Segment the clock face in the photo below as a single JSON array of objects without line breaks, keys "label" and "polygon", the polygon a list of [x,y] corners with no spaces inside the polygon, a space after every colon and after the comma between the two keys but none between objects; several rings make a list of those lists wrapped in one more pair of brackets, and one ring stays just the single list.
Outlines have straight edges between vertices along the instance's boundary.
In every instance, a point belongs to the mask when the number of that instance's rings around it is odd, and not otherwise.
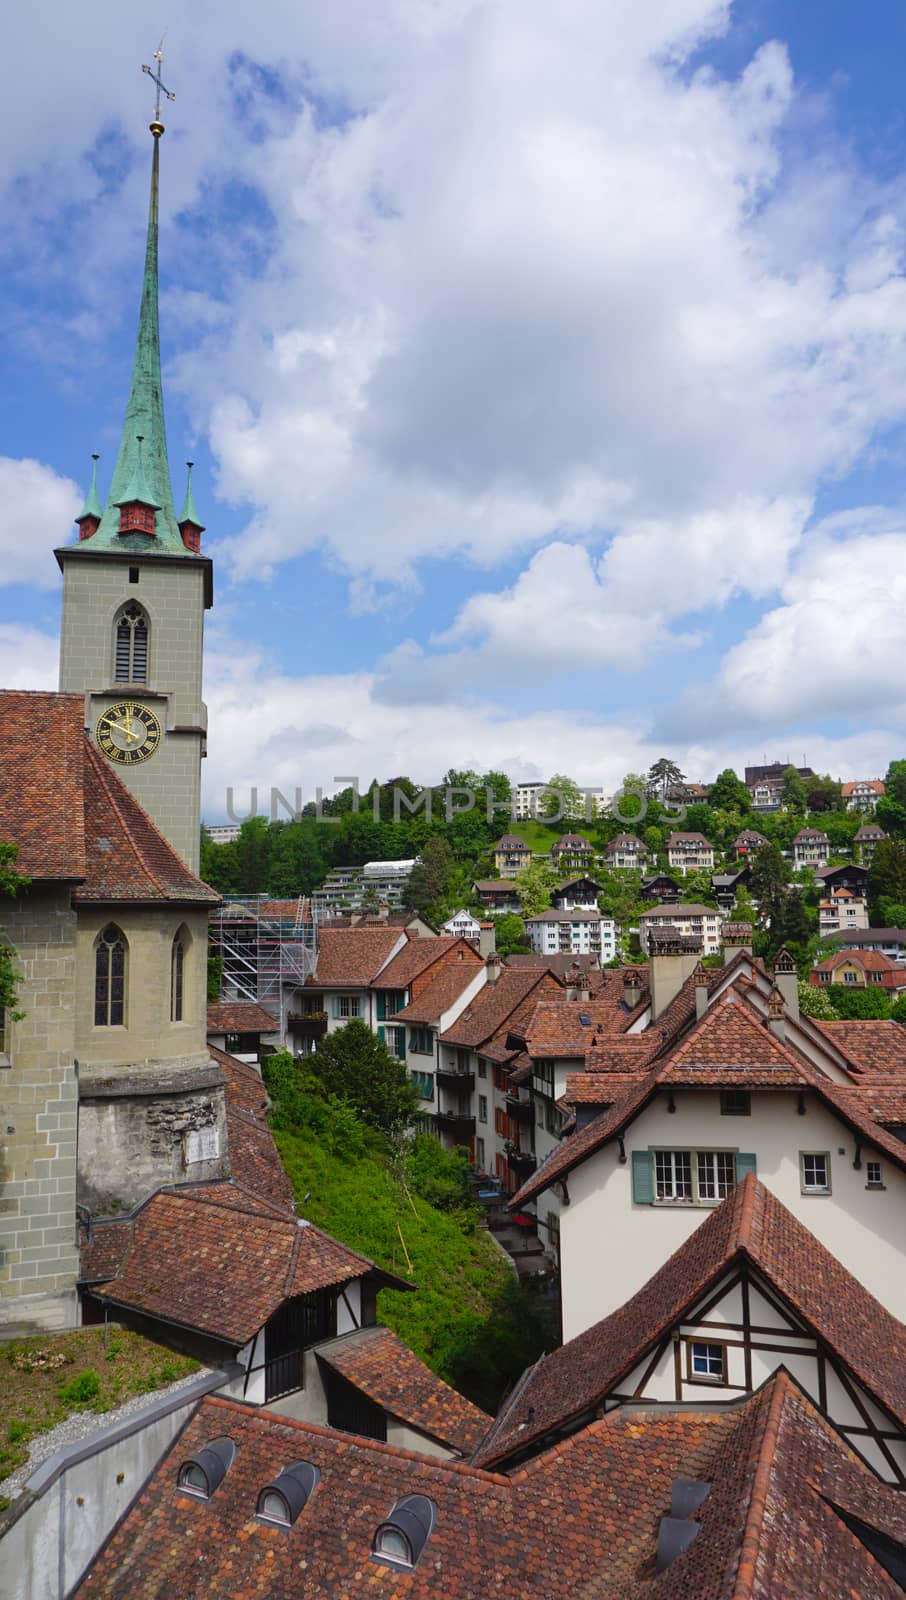
[{"label": "clock face", "polygon": [[129,765],[144,761],[154,754],[160,746],[162,735],[162,726],[156,715],[147,706],[128,701],[118,703],[108,708],[99,718],[96,725],[97,744],[104,755],[113,762]]}]

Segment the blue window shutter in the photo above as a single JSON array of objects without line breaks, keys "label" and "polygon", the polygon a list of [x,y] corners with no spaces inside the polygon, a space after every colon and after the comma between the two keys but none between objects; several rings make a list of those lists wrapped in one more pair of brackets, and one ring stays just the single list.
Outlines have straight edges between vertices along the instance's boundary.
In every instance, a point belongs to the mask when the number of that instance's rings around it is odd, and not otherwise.
[{"label": "blue window shutter", "polygon": [[756,1157],[754,1153],[744,1153],[736,1152],[735,1157],[735,1174],[737,1183],[741,1183],[749,1173],[756,1174]]},{"label": "blue window shutter", "polygon": [[648,1204],[653,1204],[653,1159],[651,1153],[646,1151],[633,1151],[632,1156],[632,1185],[633,1199],[635,1203]]},{"label": "blue window shutter", "polygon": [[386,1043],[386,1029],[382,1026],[377,1026],[377,1037],[382,1043]]}]

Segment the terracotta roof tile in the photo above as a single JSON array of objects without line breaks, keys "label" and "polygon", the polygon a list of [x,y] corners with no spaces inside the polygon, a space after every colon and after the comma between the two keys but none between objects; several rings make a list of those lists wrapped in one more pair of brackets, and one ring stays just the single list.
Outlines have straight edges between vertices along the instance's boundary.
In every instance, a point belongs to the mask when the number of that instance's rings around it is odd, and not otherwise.
[{"label": "terracotta roof tile", "polygon": [[441,1037],[443,1043],[455,1046],[479,1049],[523,1007],[538,993],[560,992],[560,986],[548,971],[542,968],[504,966],[495,982],[486,984]]},{"label": "terracotta roof tile", "polygon": [[439,961],[456,961],[461,950],[464,959],[474,965],[480,963],[481,959],[474,945],[461,938],[452,939],[448,936],[438,936],[410,940],[380,973],[374,986],[381,989],[401,989],[409,987],[415,979],[423,976]]},{"label": "terracotta roof tile", "polygon": [[449,1008],[458,1000],[469,985],[475,982],[477,975],[482,971],[483,963],[464,961],[441,966],[426,987],[404,1008],[397,1012],[393,1020],[397,1022],[436,1023]]},{"label": "terracotta roof tile", "polygon": [[131,1239],[131,1223],[127,1220],[103,1220],[92,1224],[89,1230],[80,1220],[79,1229],[80,1259],[79,1278],[81,1282],[89,1283],[109,1280],[117,1272]]},{"label": "terracotta roof tile", "polygon": [[375,1326],[345,1337],[319,1351],[319,1359],[350,1382],[386,1411],[463,1455],[474,1451],[491,1425],[491,1418],[430,1371],[388,1327]]},{"label": "terracotta roof tile", "polygon": [[857,1070],[867,1076],[877,1073],[906,1075],[906,1028],[891,1020],[851,1020],[827,1021],[815,1019],[815,1025],[837,1046],[842,1048]]},{"label": "terracotta roof tile", "polygon": [[346,988],[367,987],[376,981],[378,974],[396,950],[405,947],[405,934],[397,928],[324,929],[320,932],[316,973],[305,980],[308,987]]},{"label": "terracotta roof tile", "polygon": [[254,1002],[219,1002],[207,1004],[207,1033],[273,1033],[278,1031],[278,1021],[264,1007]]},{"label": "terracotta roof tile", "polygon": [[595,1408],[605,1396],[619,1390],[620,1382],[726,1271],[731,1262],[744,1259],[774,1288],[829,1349],[833,1350],[876,1400],[906,1428],[906,1329],[753,1175],[747,1176],[624,1306],[544,1358],[532,1370],[475,1459],[492,1466]]},{"label": "terracotta roof tile", "polygon": [[100,1292],[112,1302],[189,1327],[238,1346],[247,1342],[287,1298],[365,1276],[374,1264],[310,1225],[226,1203],[210,1189],[199,1187],[157,1192],[132,1218],[132,1239],[116,1277]]}]

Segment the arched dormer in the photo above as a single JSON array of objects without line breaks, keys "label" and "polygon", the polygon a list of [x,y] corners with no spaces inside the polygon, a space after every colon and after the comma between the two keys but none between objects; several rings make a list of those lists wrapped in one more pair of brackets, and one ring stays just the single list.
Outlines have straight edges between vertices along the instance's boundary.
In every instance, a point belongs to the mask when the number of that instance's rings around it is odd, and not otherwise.
[{"label": "arched dormer", "polygon": [[129,683],[148,683],[149,636],[149,626],[146,612],[136,601],[130,601],[117,612],[114,630],[114,677],[116,682]]},{"label": "arched dormer", "polygon": [[98,936],[95,946],[94,1026],[99,1027],[124,1026],[126,1017],[128,946],[124,934],[116,925],[111,923]]}]

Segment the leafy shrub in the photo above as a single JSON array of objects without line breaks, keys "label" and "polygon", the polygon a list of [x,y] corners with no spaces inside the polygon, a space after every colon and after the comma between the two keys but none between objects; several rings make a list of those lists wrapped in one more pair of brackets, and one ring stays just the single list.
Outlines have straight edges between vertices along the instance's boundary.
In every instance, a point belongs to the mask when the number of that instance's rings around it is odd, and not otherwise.
[{"label": "leafy shrub", "polygon": [[99,1375],[95,1369],[88,1368],[74,1378],[59,1390],[59,1400],[66,1405],[75,1405],[88,1404],[98,1396],[101,1384]]},{"label": "leafy shrub", "polygon": [[20,1421],[13,1421],[9,1424],[8,1431],[8,1439],[9,1443],[14,1444],[18,1442],[25,1436],[28,1431],[27,1424]]},{"label": "leafy shrub", "polygon": [[404,1165],[405,1176],[410,1188],[437,1209],[446,1212],[471,1209],[471,1192],[468,1154],[465,1149],[448,1150],[435,1139],[419,1133],[406,1144]]}]

